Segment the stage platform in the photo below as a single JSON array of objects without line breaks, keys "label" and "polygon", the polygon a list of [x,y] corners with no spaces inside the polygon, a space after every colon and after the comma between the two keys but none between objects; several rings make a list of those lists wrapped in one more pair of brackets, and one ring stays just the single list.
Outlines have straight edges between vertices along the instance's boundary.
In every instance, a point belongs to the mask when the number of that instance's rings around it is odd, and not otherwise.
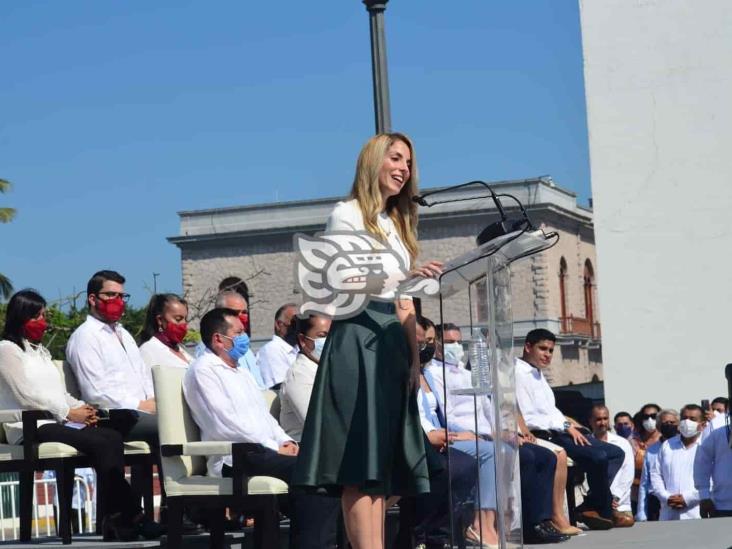
[{"label": "stage platform", "polygon": [[525,545],[525,549],[535,549],[551,547],[566,549],[622,549],[626,548],[641,549],[727,549],[732,548],[732,518],[638,523],[630,528],[619,528],[606,531],[589,531],[566,542],[555,545]]}]

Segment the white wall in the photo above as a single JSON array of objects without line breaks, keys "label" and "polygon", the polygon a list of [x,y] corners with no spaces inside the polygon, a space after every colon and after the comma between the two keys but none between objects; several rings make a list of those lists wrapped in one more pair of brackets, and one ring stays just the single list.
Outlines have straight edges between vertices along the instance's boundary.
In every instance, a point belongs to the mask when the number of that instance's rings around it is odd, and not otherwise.
[{"label": "white wall", "polygon": [[599,296],[603,325],[603,352],[606,394],[611,411],[635,411],[642,402],[653,401],[670,408],[727,393],[722,368],[732,361],[732,121],[732,0],[580,0],[599,277]]}]

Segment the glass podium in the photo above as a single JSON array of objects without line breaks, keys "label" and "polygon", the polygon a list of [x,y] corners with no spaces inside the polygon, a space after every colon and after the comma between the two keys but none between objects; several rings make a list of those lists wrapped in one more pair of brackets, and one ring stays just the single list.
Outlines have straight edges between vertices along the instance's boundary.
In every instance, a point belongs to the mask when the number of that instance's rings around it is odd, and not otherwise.
[{"label": "glass podium", "polygon": [[[537,231],[519,231],[502,236],[484,244],[468,253],[447,262],[440,278],[439,302],[440,324],[454,321],[443,314],[451,299],[462,304],[467,302],[469,325],[462,330],[462,341],[469,344],[462,363],[453,373],[447,371],[448,365],[440,359],[436,360],[442,367],[442,400],[445,404],[445,419],[449,431],[463,430],[466,424],[455,425],[449,414],[458,407],[462,412],[463,422],[466,405],[473,415],[473,432],[480,436],[475,440],[475,456],[480,452],[478,445],[493,444],[494,466],[481,467],[476,459],[476,486],[471,500],[451,512],[451,531],[456,539],[456,532],[464,532],[477,516],[482,524],[485,514],[475,514],[475,509],[495,506],[495,530],[498,535],[498,545],[501,549],[522,547],[521,504],[516,396],[515,391],[513,345],[513,320],[511,304],[511,262],[542,251],[554,245],[556,235]],[[483,494],[479,486],[490,486],[493,493]],[[452,547],[461,547],[461,540],[452,539]],[[481,479],[487,468],[493,479]],[[443,347],[437,350],[439,355],[445,356]],[[468,369],[471,373],[459,372],[460,368]],[[449,497],[453,502],[451,486]]]}]

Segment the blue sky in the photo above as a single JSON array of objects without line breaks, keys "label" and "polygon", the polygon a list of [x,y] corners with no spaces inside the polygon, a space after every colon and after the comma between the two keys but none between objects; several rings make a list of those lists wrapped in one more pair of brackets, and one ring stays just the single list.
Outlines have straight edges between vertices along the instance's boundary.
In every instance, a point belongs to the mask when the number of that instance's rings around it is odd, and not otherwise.
[{"label": "blue sky", "polygon": [[[3,30],[0,45],[0,176],[15,184],[11,193],[0,196],[0,205],[18,208],[16,221],[0,227],[0,271],[11,278],[16,288],[37,287],[49,300],[83,289],[89,276],[100,268],[113,268],[125,274],[135,305],[147,302],[154,272],[160,273],[158,290],[181,291],[180,253],[164,239],[178,233],[177,211],[346,194],[359,148],[374,131],[368,17],[360,0],[327,0],[319,2],[165,1],[87,2],[21,1],[0,3]],[[578,6],[576,0],[420,2],[413,0],[390,0],[386,23],[393,126],[414,138],[424,188],[476,179],[501,180],[549,174],[586,204],[590,192],[589,167]]]}]

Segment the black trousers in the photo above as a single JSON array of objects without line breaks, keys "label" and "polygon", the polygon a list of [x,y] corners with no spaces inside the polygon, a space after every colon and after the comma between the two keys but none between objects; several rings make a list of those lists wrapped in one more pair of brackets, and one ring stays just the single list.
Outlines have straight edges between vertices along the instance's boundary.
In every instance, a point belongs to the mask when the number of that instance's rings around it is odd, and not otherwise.
[{"label": "black trousers", "polygon": [[140,513],[139,496],[135,497],[131,488],[124,476],[123,438],[116,430],[103,427],[89,427],[82,429],[73,429],[57,423],[41,425],[36,433],[40,442],[59,442],[71,446],[89,456],[100,482],[105,482],[109,493],[115,497],[107,497],[105,514],[121,512],[124,518],[128,520]]},{"label": "black trousers", "polygon": [[600,441],[591,436],[586,437],[590,444],[589,446],[580,446],[575,444],[571,436],[565,433],[554,433],[550,441],[564,448],[570,458],[586,473],[590,492],[587,498],[587,507],[596,511],[603,517],[612,518],[612,496],[610,490],[610,484],[619,470],[626,456],[620,447]]},{"label": "black trousers", "polygon": [[[469,507],[471,523],[474,510],[472,505],[466,506],[476,485],[477,471],[475,458],[454,448],[449,448],[449,471],[447,454],[438,453],[430,446],[425,449],[431,454],[428,460],[430,479],[430,493],[416,496],[415,513],[415,539],[417,543],[440,545],[450,542],[450,512],[456,514]],[[463,522],[455,515],[455,526],[460,526]],[[448,496],[450,480],[452,491],[452,502]],[[462,532],[455,532],[456,540]]]},{"label": "black trousers", "polygon": [[557,461],[556,455],[553,451],[534,444],[524,443],[519,449],[521,487],[522,522],[525,530],[529,529],[539,523],[552,517],[553,503],[553,487]]},{"label": "black trousers", "polygon": [[[340,499],[326,496],[300,493],[291,491],[288,497],[291,524],[290,533],[290,547],[294,549],[330,549],[336,546],[337,534],[337,521],[340,508]],[[263,446],[259,446],[256,451],[247,452],[243,457],[245,471],[252,476],[269,476],[281,479],[290,485],[297,457],[283,455]],[[233,470],[224,464],[222,475],[229,478]]]}]

